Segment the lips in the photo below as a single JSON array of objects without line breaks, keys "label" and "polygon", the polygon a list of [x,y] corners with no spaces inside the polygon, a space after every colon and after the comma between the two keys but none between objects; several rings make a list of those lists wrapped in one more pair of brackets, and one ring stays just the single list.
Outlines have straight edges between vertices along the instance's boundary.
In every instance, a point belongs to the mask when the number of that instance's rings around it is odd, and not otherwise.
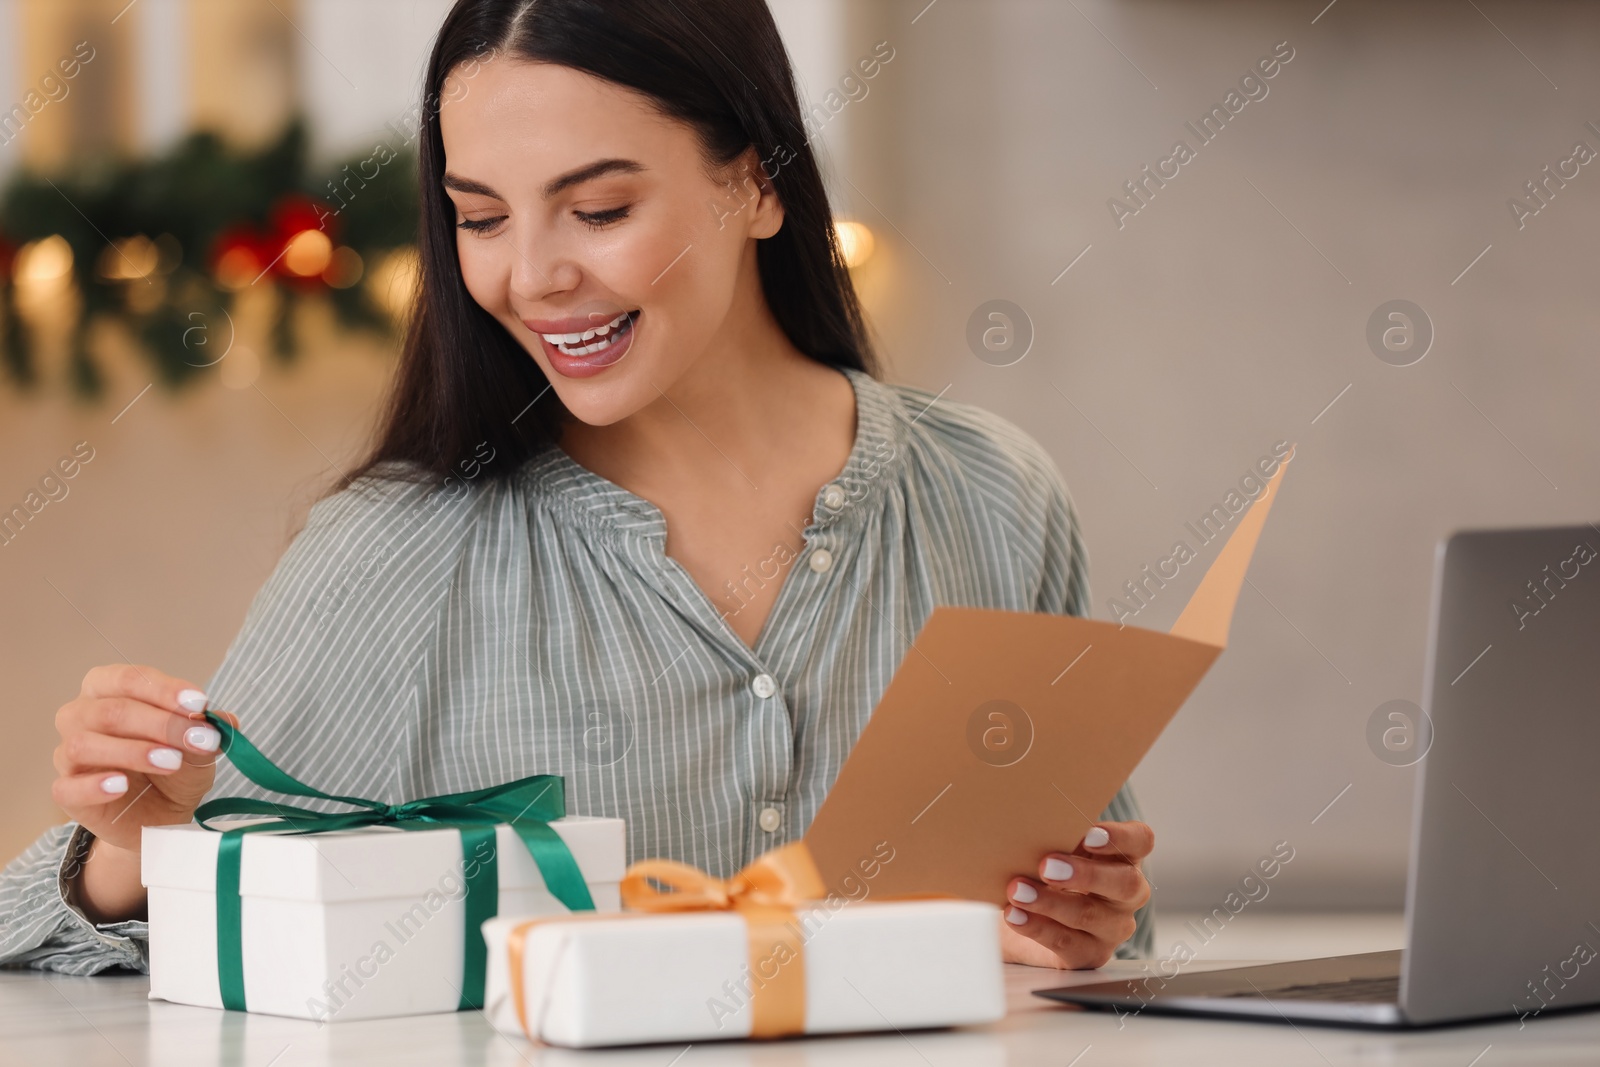
[{"label": "lips", "polygon": [[[642,311],[635,310],[618,316],[614,319],[597,327],[580,320],[535,321],[524,323],[537,335],[551,366],[557,373],[570,378],[590,377],[619,362],[631,348]],[[561,338],[553,343],[551,336]]]}]

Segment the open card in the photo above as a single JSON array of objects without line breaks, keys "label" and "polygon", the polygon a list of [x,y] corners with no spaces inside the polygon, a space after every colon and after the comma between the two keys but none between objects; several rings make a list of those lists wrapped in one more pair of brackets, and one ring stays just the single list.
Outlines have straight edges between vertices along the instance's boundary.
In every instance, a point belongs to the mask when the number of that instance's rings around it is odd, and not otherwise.
[{"label": "open card", "polygon": [[906,893],[940,893],[1003,904],[1008,878],[1033,874],[1045,852],[1072,850],[1111,800],[1226,645],[1231,617],[1253,551],[1287,461],[1241,519],[1169,633],[1078,617],[941,606],[933,610],[895,674],[804,838],[826,885],[847,896],[858,896],[867,876],[873,897]]}]

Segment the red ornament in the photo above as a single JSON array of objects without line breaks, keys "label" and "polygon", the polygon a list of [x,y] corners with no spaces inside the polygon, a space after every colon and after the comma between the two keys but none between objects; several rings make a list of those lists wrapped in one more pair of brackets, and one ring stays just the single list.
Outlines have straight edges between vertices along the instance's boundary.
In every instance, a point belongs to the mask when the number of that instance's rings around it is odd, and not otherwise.
[{"label": "red ornament", "polygon": [[286,241],[304,230],[322,230],[332,242],[337,243],[336,214],[327,204],[301,194],[290,194],[281,198],[275,203],[271,212],[271,229],[281,240]]},{"label": "red ornament", "polygon": [[222,231],[214,241],[208,261],[211,271],[225,287],[236,289],[252,285],[269,266],[282,250],[282,243],[248,224],[239,224]]},{"label": "red ornament", "polygon": [[[274,202],[265,229],[246,224],[235,225],[220,233],[213,244],[209,261],[212,271],[223,285],[237,289],[253,284],[264,274],[270,274],[277,281],[306,291],[323,287],[318,245],[329,253],[335,247],[334,214],[324,203],[302,194],[290,194]],[[295,251],[289,245],[309,232],[314,235],[303,239]]]},{"label": "red ornament", "polygon": [[290,194],[278,199],[271,212],[271,227],[276,244],[275,255],[286,251],[290,243],[309,231],[321,236],[302,239],[299,256],[293,251],[277,259],[273,269],[275,275],[283,282],[301,290],[314,290],[325,286],[321,275],[326,266],[326,259],[337,244],[336,215],[326,204],[303,194]]}]

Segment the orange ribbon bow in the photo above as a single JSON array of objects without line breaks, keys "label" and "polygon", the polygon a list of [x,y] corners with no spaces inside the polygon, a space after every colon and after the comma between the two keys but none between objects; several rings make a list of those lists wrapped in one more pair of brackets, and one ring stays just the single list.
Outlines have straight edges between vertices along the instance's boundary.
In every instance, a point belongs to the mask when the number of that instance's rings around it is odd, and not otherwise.
[{"label": "orange ribbon bow", "polygon": [[[729,879],[720,879],[685,863],[661,859],[640,860],[629,867],[620,886],[622,903],[636,914],[736,911],[746,922],[751,987],[752,1037],[769,1038],[804,1032],[806,1007],[803,939],[797,926],[795,906],[825,897],[825,886],[805,843],[794,842],[764,854]],[[531,1040],[536,1038],[528,1024],[523,993],[523,948],[527,932],[544,922],[613,919],[627,916],[589,913],[546,917],[517,925],[508,938],[509,987],[519,1022]],[[652,882],[671,888],[671,893],[658,890]]]}]

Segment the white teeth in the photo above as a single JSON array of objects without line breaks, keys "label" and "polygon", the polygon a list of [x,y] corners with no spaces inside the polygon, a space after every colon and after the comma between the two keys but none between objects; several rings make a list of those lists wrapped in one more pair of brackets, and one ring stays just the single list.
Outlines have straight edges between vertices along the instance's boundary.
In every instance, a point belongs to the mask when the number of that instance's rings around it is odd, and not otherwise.
[{"label": "white teeth", "polygon": [[616,341],[622,334],[624,325],[629,321],[629,314],[624,312],[610,323],[578,334],[545,334],[541,335],[545,340],[561,349],[564,354],[575,356],[586,356],[601,351]]},{"label": "white teeth", "polygon": [[541,334],[545,340],[554,345],[574,345],[592,340],[597,337],[604,337],[611,331],[619,328],[628,319],[628,312],[623,312],[607,324],[580,333],[562,334]]}]

